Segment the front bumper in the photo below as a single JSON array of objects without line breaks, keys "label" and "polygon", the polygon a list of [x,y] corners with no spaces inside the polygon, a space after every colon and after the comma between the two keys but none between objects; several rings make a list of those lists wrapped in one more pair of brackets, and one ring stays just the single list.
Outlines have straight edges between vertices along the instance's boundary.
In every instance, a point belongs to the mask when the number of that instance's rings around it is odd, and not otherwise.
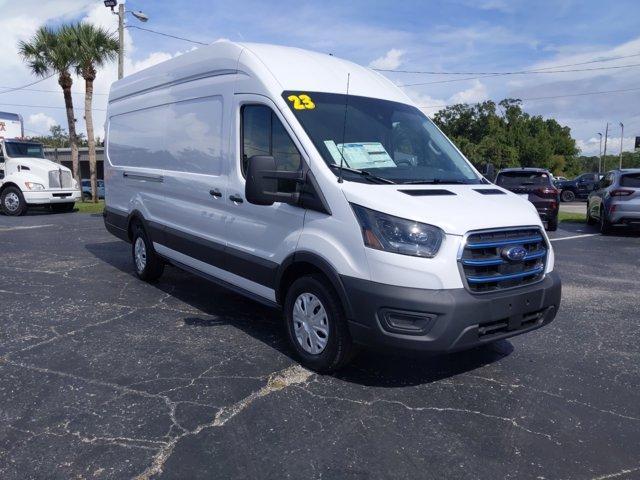
[{"label": "front bumper", "polygon": [[[350,306],[349,326],[352,337],[356,343],[388,350],[407,350],[429,352],[450,352],[469,348],[536,329],[552,321],[560,307],[561,281],[556,272],[550,272],[540,283],[502,292],[474,295],[465,289],[431,290],[392,286],[351,277],[341,277]],[[420,333],[400,333],[389,325],[385,317],[389,311],[404,312],[406,318],[417,317],[427,318]]]},{"label": "front bumper", "polygon": [[34,204],[39,205],[43,204],[66,203],[80,201],[81,194],[80,190],[55,189],[57,190],[22,191],[23,195],[27,204]]}]

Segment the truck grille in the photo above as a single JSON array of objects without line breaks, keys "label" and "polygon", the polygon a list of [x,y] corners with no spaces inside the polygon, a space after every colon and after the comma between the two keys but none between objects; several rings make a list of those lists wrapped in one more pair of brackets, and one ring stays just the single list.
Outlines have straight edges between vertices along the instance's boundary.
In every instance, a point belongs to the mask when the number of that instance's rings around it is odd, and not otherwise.
[{"label": "truck grille", "polygon": [[59,170],[52,170],[48,172],[49,182],[49,188],[57,188],[72,189],[72,177],[71,172],[67,171]]},{"label": "truck grille", "polygon": [[[473,293],[484,293],[503,290],[531,284],[541,280],[544,276],[546,265],[548,249],[544,236],[538,227],[530,227],[528,228],[506,229],[472,232],[467,235],[459,260],[461,270],[466,287]],[[506,256],[506,250],[515,246],[523,247],[527,254],[520,260],[509,260]]]}]

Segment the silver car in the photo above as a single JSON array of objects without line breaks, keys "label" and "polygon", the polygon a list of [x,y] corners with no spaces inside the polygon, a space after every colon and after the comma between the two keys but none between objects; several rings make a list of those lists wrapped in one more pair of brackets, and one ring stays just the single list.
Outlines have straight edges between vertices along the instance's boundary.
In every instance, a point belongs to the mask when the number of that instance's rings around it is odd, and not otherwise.
[{"label": "silver car", "polygon": [[587,223],[592,224],[599,223],[601,233],[607,233],[614,224],[623,224],[635,226],[640,226],[640,168],[635,169],[622,169],[610,171],[600,180],[595,189],[589,196],[587,202]]}]

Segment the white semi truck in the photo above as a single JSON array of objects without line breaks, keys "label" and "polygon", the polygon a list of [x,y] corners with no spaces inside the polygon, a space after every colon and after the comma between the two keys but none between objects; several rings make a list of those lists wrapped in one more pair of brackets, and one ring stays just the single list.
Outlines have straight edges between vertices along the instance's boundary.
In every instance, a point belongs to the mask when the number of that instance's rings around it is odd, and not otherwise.
[{"label": "white semi truck", "polygon": [[0,211],[7,215],[15,216],[25,214],[30,205],[50,205],[53,211],[62,212],[72,211],[76,201],[80,199],[80,190],[69,169],[45,158],[42,144],[23,139],[22,120],[20,116],[12,113],[0,112]]}]

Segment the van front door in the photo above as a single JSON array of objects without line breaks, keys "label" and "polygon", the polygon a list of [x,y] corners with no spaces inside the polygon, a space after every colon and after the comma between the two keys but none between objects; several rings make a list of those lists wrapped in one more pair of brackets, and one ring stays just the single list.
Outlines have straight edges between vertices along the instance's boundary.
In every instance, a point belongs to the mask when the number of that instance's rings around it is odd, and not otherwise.
[{"label": "van front door", "polygon": [[[270,206],[251,205],[244,197],[247,159],[255,155],[270,155],[275,158],[277,170],[296,171],[302,167],[302,149],[275,105],[262,96],[237,95],[237,127],[231,143],[236,146],[236,160],[230,173],[227,201],[227,269],[244,279],[239,286],[270,300],[275,300],[275,280],[278,267],[287,256],[294,251],[304,223],[304,209],[283,203],[276,203]],[[296,188],[293,181],[290,188]]]}]

